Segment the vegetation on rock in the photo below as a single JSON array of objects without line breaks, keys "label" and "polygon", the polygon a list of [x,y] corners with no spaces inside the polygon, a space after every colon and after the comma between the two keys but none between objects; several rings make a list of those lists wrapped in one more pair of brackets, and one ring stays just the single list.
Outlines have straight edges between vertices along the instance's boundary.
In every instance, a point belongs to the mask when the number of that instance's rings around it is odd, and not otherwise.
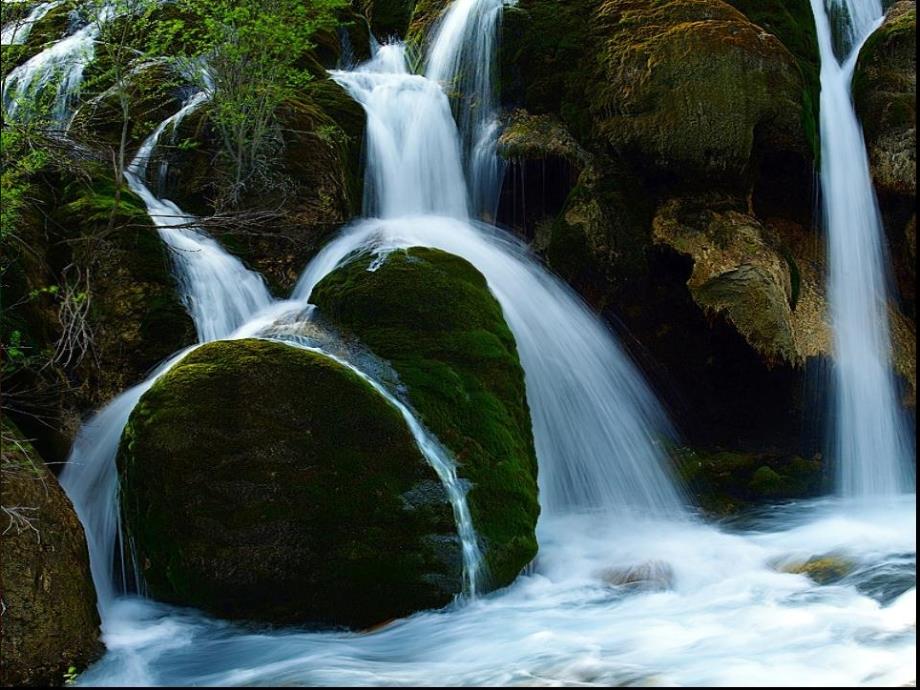
[{"label": "vegetation on rock", "polygon": [[339,328],[354,335],[376,355],[389,361],[406,387],[408,398],[425,424],[455,456],[459,475],[470,482],[468,498],[475,528],[482,542],[492,587],[508,585],[536,554],[535,526],[539,511],[536,481],[536,462],[523,377],[512,335],[506,325],[499,305],[490,292],[482,275],[462,259],[436,250],[414,248],[380,257],[358,256],[318,283],[310,300]]},{"label": "vegetation on rock", "polygon": [[218,615],[279,623],[320,623],[365,627],[422,609],[446,605],[461,588],[462,559],[451,507],[439,479],[416,446],[400,413],[356,374],[322,355],[263,340],[219,341],[198,348],[166,374],[142,397],[125,430],[118,458],[125,520],[150,592],[160,600],[199,607]]}]

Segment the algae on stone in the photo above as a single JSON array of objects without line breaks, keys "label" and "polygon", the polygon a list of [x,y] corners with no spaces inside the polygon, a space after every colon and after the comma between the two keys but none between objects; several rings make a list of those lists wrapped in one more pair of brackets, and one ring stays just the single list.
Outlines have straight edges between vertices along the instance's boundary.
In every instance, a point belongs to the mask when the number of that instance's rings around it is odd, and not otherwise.
[{"label": "algae on stone", "polygon": [[470,482],[468,498],[475,528],[482,541],[492,587],[508,585],[536,554],[535,524],[539,513],[536,480],[536,461],[523,377],[513,337],[482,275],[466,261],[438,250],[414,248],[390,253],[382,258],[362,254],[321,280],[310,299],[338,328],[354,335],[377,356],[389,361],[400,377],[410,401],[426,425],[455,456],[459,475]]},{"label": "algae on stone", "polygon": [[450,602],[461,589],[462,557],[450,503],[437,476],[418,449],[400,413],[354,372],[322,355],[263,340],[213,342],[196,349],[160,379],[139,401],[124,432],[118,458],[125,523],[150,592],[159,600],[202,608],[216,615],[280,623],[319,623],[364,627]]}]

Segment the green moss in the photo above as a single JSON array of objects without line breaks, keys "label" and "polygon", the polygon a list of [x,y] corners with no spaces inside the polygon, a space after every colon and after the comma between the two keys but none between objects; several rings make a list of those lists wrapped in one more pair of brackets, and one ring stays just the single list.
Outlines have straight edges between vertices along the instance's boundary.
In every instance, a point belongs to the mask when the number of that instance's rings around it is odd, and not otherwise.
[{"label": "green moss", "polygon": [[425,423],[455,455],[460,476],[471,481],[469,500],[475,527],[483,542],[492,586],[508,585],[537,552],[534,529],[539,510],[536,493],[536,462],[523,378],[513,338],[483,276],[462,259],[435,250],[415,248],[389,254],[373,272],[367,270],[374,258],[361,255],[323,279],[310,298],[336,325],[355,335],[378,356],[390,361],[408,391],[409,399]]},{"label": "green moss", "polygon": [[767,453],[721,451],[700,451],[684,448],[673,452],[679,474],[698,503],[705,511],[720,515],[730,514],[752,504],[773,500],[809,497],[819,494],[823,486],[823,468],[820,460]]},{"label": "green moss", "polygon": [[204,608],[219,615],[275,622],[322,622],[363,627],[449,602],[460,589],[461,556],[451,508],[436,475],[419,452],[399,412],[353,372],[321,355],[262,340],[216,342],[200,347],[167,373],[141,398],[126,427],[119,454],[124,514],[149,587],[158,599]]}]

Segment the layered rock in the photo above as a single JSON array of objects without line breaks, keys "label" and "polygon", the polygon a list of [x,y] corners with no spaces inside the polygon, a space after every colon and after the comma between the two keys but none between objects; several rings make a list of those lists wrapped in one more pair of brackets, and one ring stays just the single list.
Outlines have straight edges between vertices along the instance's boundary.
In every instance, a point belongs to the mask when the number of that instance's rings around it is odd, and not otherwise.
[{"label": "layered rock", "polygon": [[450,503],[436,474],[419,451],[400,413],[356,374],[327,357],[265,340],[215,342],[197,349],[158,381],[140,400],[124,432],[119,457],[125,520],[151,594],[159,600],[200,607],[216,615],[281,623],[323,623],[363,627],[449,602],[461,589],[462,556]]},{"label": "layered rock", "polygon": [[2,421],[2,508],[5,527],[0,548],[2,559],[2,652],[0,656],[0,683],[5,686],[57,686],[101,655],[102,645],[99,639],[99,619],[83,529],[67,497],[27,439],[4,417]]},{"label": "layered rock", "polygon": [[534,531],[539,511],[536,482],[536,461],[522,372],[512,335],[482,275],[464,260],[435,250],[415,248],[382,257],[359,256],[318,283],[310,300],[340,329],[355,336],[378,356],[390,362],[423,422],[456,457],[459,476],[470,483],[468,499],[474,524],[483,546],[491,587],[508,585],[537,553]]}]

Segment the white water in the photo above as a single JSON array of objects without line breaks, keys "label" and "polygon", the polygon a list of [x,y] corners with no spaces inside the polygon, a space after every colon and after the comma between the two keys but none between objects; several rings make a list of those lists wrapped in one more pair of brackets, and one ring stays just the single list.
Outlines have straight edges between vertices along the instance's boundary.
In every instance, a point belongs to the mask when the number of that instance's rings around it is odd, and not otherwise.
[{"label": "white water", "polygon": [[425,69],[426,77],[441,84],[446,91],[457,93],[457,113],[471,206],[474,215],[487,220],[495,219],[504,167],[497,153],[497,143],[500,133],[497,95],[493,75],[504,0],[456,0],[444,14],[435,29]]},{"label": "white water", "polygon": [[386,218],[409,214],[441,213],[460,218],[467,217],[466,187],[460,163],[460,150],[448,100],[438,84],[408,71],[404,46],[393,44],[379,47],[373,60],[350,72],[335,71],[331,74],[367,112],[367,155],[369,160],[380,161],[380,165],[368,165],[365,175],[365,213]]},{"label": "white water", "polygon": [[484,275],[503,312],[515,339],[524,370],[539,467],[540,502],[544,515],[582,510],[603,510],[618,513],[680,517],[680,501],[665,468],[666,458],[658,443],[668,441],[669,426],[651,393],[607,329],[562,282],[552,276],[514,238],[493,228],[447,217],[425,216],[361,221],[332,242],[311,262],[295,290],[294,297],[307,299],[315,284],[355,251],[366,249],[381,251],[414,246],[434,247],[465,258]]},{"label": "white water", "polygon": [[[442,119],[444,96],[407,73],[400,47],[384,47],[369,66],[335,76],[369,111],[369,137],[389,139],[391,146],[369,140],[369,208],[384,218],[364,220],[347,229],[309,264],[291,301],[275,303],[249,319],[232,337],[272,334],[275,321],[310,317],[306,301],[314,284],[355,250],[390,251],[401,246],[431,245],[466,257],[486,276],[516,337],[526,377],[540,467],[542,515],[538,531],[541,551],[530,572],[502,591],[438,611],[423,612],[370,633],[254,629],[133,597],[116,597],[102,610],[106,656],[79,678],[87,685],[636,685],[895,685],[915,681],[916,632],[915,593],[915,496],[905,496],[875,507],[836,499],[771,507],[735,524],[713,527],[683,517],[677,496],[666,475],[657,441],[668,436],[667,424],[644,383],[609,332],[566,287],[546,272],[519,243],[497,229],[469,222],[453,190],[435,189],[445,179],[463,179],[459,155],[443,157],[454,145],[404,126],[422,119],[459,145],[460,135]],[[783,565],[832,552],[852,562],[851,574],[837,583],[819,586],[802,575],[780,572]],[[657,573],[662,580],[629,586],[604,582],[611,568]],[[434,167],[423,159],[426,150],[446,168],[436,176],[417,173]],[[417,184],[415,200],[409,186],[390,196],[407,177]],[[114,407],[131,407],[131,390]],[[99,463],[91,448],[86,463]],[[402,106],[391,108],[386,93]]]},{"label": "white water", "polygon": [[[307,302],[273,301],[261,276],[247,269],[240,261],[223,250],[217,242],[194,228],[195,218],[182,212],[172,201],[155,197],[143,180],[162,133],[179,126],[182,120],[207,100],[206,92],[192,95],[177,113],[163,121],[141,146],[125,174],[130,188],[143,200],[173,258],[173,267],[181,297],[195,325],[199,344],[216,340],[260,336],[292,313],[309,312]],[[81,428],[61,477],[61,483],[74,504],[86,532],[100,612],[105,621],[120,592],[128,591],[119,505],[116,459],[120,437],[135,405],[156,380],[193,350],[194,346],[170,358],[141,383],[120,395]],[[464,568],[464,595],[475,597],[482,576],[483,561],[466,499],[466,488],[447,452],[414,416],[410,409],[370,376],[342,358],[324,353],[358,374],[395,407],[403,417],[419,449],[441,479],[452,505],[462,549]],[[296,340],[281,338],[282,342],[320,352]],[[119,563],[112,562],[116,554],[123,560]]]},{"label": "white water", "polygon": [[33,7],[25,17],[11,22],[0,30],[0,45],[9,45],[24,44],[29,36],[34,25],[40,21],[53,9],[61,4],[64,0],[51,0],[53,1],[40,3]]},{"label": "white water", "polygon": [[849,19],[844,44],[851,47],[840,62],[835,54],[832,26],[822,0],[812,0],[821,57],[821,172],[824,220],[828,241],[830,314],[834,332],[834,433],[831,456],[836,461],[839,491],[846,496],[885,497],[912,490],[913,441],[899,404],[890,363],[891,346],[888,315],[887,262],[884,233],[874,191],[862,132],[849,92],[860,47],[882,20],[883,12],[879,0],[828,0]]},{"label": "white water", "polygon": [[54,89],[50,114],[52,120],[66,128],[68,124],[82,84],[84,71],[95,55],[95,41],[98,36],[100,25],[112,18],[114,12],[112,7],[107,4],[102,6],[94,19],[73,33],[33,56],[29,60],[13,69],[4,79],[2,87],[2,99],[5,116],[11,120],[19,118],[29,119],[35,114],[32,105],[36,100],[40,100],[48,89]]},{"label": "white water", "polygon": [[166,130],[177,128],[183,119],[207,100],[207,93],[199,92],[190,98],[178,112],[160,124],[142,145],[126,172],[126,179],[130,187],[144,202],[151,218],[158,228],[160,236],[169,248],[181,297],[195,324],[199,342],[207,342],[227,337],[257,312],[266,309],[273,301],[262,277],[244,266],[240,261],[228,253],[214,240],[195,228],[196,218],[184,212],[170,200],[155,197],[143,180],[147,166],[160,137]]}]

